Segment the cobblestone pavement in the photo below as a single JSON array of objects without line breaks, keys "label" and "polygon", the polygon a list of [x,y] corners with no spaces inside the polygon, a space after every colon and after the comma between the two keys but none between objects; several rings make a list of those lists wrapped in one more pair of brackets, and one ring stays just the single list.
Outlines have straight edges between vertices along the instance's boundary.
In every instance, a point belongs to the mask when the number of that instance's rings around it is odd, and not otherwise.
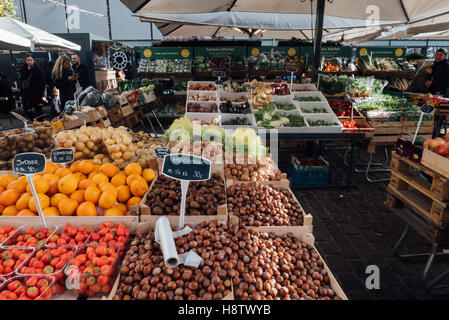
[{"label": "cobblestone pavement", "polygon": [[[313,216],[314,233],[317,248],[336,277],[349,299],[448,299],[449,295],[435,297],[427,293],[420,279],[426,260],[406,261],[393,257],[393,248],[404,229],[405,224],[384,205],[388,183],[368,183],[361,174],[354,174],[354,180],[357,186],[348,192],[344,189],[332,188],[327,189],[295,190],[295,194],[306,212]],[[430,244],[416,232],[411,231],[401,248],[401,253],[422,253],[430,251]],[[380,290],[368,290],[365,285],[366,278],[370,275],[365,273],[368,265],[377,265],[380,270]],[[341,151],[328,151],[324,153],[325,159],[329,160],[334,169],[344,170]],[[436,258],[428,277],[432,279],[449,267],[449,258]],[[383,155],[379,149],[376,156],[379,160]],[[444,283],[449,283],[449,278]]]}]

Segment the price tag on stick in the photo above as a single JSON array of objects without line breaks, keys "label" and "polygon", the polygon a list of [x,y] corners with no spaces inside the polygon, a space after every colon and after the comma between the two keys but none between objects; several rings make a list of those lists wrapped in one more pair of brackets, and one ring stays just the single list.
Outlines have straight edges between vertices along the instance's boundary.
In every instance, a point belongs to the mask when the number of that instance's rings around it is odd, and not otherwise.
[{"label": "price tag on stick", "polygon": [[420,117],[418,122],[416,131],[413,139],[412,144],[414,144],[420,128],[424,114],[429,114],[433,113],[435,108],[433,106],[429,105],[425,105],[421,107],[421,112]]},{"label": "price tag on stick", "polygon": [[298,72],[297,71],[297,68],[293,66],[286,66],[286,72],[290,72],[291,74],[291,92],[293,92],[292,88],[293,84],[293,79],[294,73]]},{"label": "price tag on stick", "polygon": [[37,208],[40,217],[45,228],[48,226],[45,220],[39,200],[38,196],[33,183],[32,179],[32,175],[37,174],[44,172],[46,165],[46,159],[44,154],[36,153],[24,153],[15,155],[13,162],[13,169],[15,173],[22,174],[26,176],[29,185]]},{"label": "price tag on stick", "polygon": [[73,149],[69,148],[63,148],[59,149],[53,149],[51,152],[51,159],[53,163],[58,164],[62,164],[65,166],[66,163],[70,163],[74,161],[74,153]]},{"label": "price tag on stick", "polygon": [[167,155],[170,155],[170,149],[166,148],[156,148],[155,151],[155,153],[159,160],[160,159],[165,159],[163,158]]},{"label": "price tag on stick", "polygon": [[179,226],[180,230],[184,227],[185,207],[187,190],[190,183],[190,181],[205,181],[210,179],[211,175],[211,161],[197,156],[182,154],[165,155],[162,170],[162,174],[174,179],[180,180],[181,184],[182,197],[181,200],[181,208]]}]

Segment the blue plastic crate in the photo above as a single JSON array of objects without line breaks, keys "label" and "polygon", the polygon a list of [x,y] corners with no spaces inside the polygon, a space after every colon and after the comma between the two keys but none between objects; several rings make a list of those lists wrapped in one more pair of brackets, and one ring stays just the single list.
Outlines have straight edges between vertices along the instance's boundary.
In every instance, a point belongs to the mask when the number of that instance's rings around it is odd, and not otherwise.
[{"label": "blue plastic crate", "polygon": [[304,171],[296,170],[292,163],[289,163],[287,173],[291,182],[295,186],[324,186],[328,184],[329,171]]}]

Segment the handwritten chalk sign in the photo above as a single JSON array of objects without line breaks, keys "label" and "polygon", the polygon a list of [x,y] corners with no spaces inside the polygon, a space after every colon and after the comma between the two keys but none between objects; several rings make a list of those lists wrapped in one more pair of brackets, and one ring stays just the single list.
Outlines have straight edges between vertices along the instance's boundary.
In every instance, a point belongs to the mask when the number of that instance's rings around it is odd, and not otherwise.
[{"label": "handwritten chalk sign", "polygon": [[192,155],[180,154],[172,154],[164,157],[162,173],[167,176],[174,179],[178,180],[191,181],[200,181],[209,180],[211,176],[211,161],[197,156]]},{"label": "handwritten chalk sign", "polygon": [[15,156],[13,160],[13,169],[15,173],[22,174],[26,176],[28,184],[30,187],[33,198],[35,202],[38,213],[43,223],[44,227],[48,227],[44,217],[39,199],[31,177],[32,175],[41,173],[45,171],[46,163],[46,159],[44,154],[36,153],[22,153]]},{"label": "handwritten chalk sign", "polygon": [[69,163],[74,161],[74,153],[73,149],[69,148],[63,148],[59,149],[53,149],[51,152],[51,159],[53,163],[58,164],[64,164]]},{"label": "handwritten chalk sign", "polygon": [[430,114],[436,109],[433,106],[429,105],[425,105],[421,107],[421,112],[428,114]]},{"label": "handwritten chalk sign", "polygon": [[46,159],[44,154],[36,153],[21,153],[23,154],[18,154],[14,157],[13,164],[13,171],[19,174],[30,175],[41,173],[45,170],[46,164]]},{"label": "handwritten chalk sign", "polygon": [[187,192],[190,181],[202,181],[209,180],[211,176],[211,161],[194,155],[178,154],[165,155],[162,170],[162,174],[174,179],[181,181],[181,202],[179,227],[181,230],[184,226],[184,222]]},{"label": "handwritten chalk sign", "polygon": [[170,149],[166,148],[156,148],[155,151],[155,153],[159,160],[160,159],[165,159],[163,158],[167,155],[170,155]]},{"label": "handwritten chalk sign", "polygon": [[213,76],[213,77],[217,77],[219,78],[226,77],[226,73],[223,71],[214,71],[212,72]]}]

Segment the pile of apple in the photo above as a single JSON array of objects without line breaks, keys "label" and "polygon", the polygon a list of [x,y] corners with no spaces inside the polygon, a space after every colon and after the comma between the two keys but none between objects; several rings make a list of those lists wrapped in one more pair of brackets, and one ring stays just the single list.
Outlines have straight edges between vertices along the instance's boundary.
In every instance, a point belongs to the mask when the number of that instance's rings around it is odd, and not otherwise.
[{"label": "pile of apple", "polygon": [[424,142],[423,147],[425,149],[429,149],[434,152],[449,159],[449,133],[448,133],[443,137],[445,138],[428,139]]}]

